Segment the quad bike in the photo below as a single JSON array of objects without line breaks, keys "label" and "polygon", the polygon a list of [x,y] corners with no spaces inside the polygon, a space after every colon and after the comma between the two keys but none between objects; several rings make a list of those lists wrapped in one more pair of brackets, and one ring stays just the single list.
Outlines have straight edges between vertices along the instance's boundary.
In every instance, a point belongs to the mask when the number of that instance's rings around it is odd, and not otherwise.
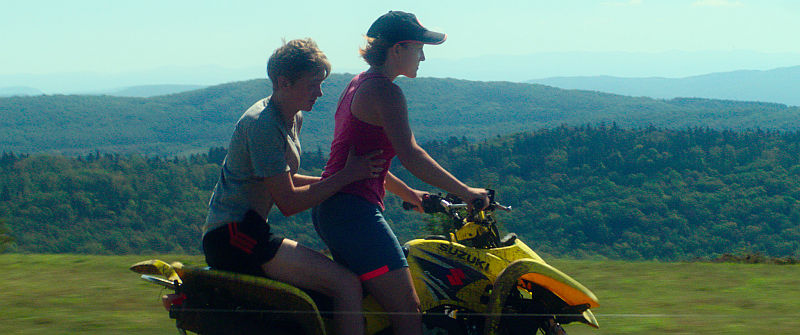
[{"label": "quad bike", "polygon": [[[490,190],[490,205],[482,210],[474,210],[453,196],[427,195],[422,203],[425,213],[443,213],[452,224],[449,236],[437,235],[409,241],[404,246],[414,284],[420,299],[424,329],[428,334],[499,334],[508,335],[541,333],[548,335],[566,334],[561,324],[580,322],[596,328],[600,326],[589,308],[599,306],[593,293],[575,280],[548,264],[512,233],[500,239],[493,215],[496,210],[511,210],[493,201],[494,192]],[[294,334],[330,334],[331,301],[322,295],[270,279],[204,268],[186,267],[177,262],[171,264],[158,260],[150,260],[131,265],[131,270],[143,274],[142,278],[175,291],[161,298],[180,332],[190,331],[202,334],[240,334],[251,333]],[[389,319],[372,296],[366,296],[363,303],[367,334],[392,334]],[[412,205],[405,203],[403,208],[410,209]]]}]

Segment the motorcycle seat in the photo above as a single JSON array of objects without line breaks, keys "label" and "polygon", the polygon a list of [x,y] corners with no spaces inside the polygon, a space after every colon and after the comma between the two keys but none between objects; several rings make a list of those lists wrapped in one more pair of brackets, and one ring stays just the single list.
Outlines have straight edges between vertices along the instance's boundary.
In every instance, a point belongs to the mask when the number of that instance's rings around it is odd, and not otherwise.
[{"label": "motorcycle seat", "polygon": [[[325,312],[333,311],[333,302],[331,298],[319,292],[313,290],[301,288],[285,283],[283,284],[289,285],[294,288],[298,289],[308,295],[317,307],[321,314],[325,314]],[[248,274],[238,273],[236,274],[244,278],[250,277],[257,278],[265,278],[271,281],[274,281],[274,279],[264,276],[256,276]],[[198,270],[205,271],[209,271],[210,274],[216,271],[225,271],[206,266],[208,267],[204,267],[198,268]]]}]

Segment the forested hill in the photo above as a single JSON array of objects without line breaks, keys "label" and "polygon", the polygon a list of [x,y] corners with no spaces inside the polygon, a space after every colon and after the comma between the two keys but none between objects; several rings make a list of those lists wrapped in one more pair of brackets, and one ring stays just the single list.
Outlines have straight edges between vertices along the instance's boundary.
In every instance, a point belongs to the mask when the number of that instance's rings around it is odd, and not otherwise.
[{"label": "forested hill", "polygon": [[[425,148],[443,165],[469,184],[497,189],[499,202],[513,206],[513,212],[498,214],[503,230],[516,232],[535,250],[557,255],[594,256],[629,259],[682,260],[725,253],[758,252],[771,256],[799,256],[800,244],[800,131],[721,131],[708,128],[670,129],[647,127],[632,129],[609,126],[563,126],[473,142],[458,138],[426,143]],[[26,252],[135,253],[172,252],[199,252],[200,230],[205,213],[205,205],[219,173],[219,164],[225,149],[215,149],[203,154],[168,159],[133,155],[92,154],[77,158],[47,155],[32,156],[5,154],[0,159],[0,217],[18,243],[10,250]],[[425,234],[424,215],[400,211],[397,197],[387,197],[387,216],[402,241]],[[322,247],[311,227],[308,211],[287,219],[275,211],[270,218],[276,230],[317,248]],[[300,165],[315,175],[326,160],[320,151],[305,152]],[[392,171],[412,185],[421,184],[396,165]]]},{"label": "forested hill", "polygon": [[[588,91],[564,90],[541,85],[504,82],[480,82],[450,79],[424,78],[413,79],[401,78],[396,81],[404,90],[409,103],[410,121],[420,143],[452,137],[478,139],[568,124],[572,125],[614,123],[623,127],[654,126],[673,129],[683,129],[694,126],[721,129],[769,129],[792,130],[800,129],[800,108],[776,104],[683,98],[670,100],[629,97]],[[147,98],[99,96],[57,95],[0,98],[0,151],[22,153],[46,152],[84,155],[90,152],[132,153],[167,156],[205,151],[209,147],[226,146],[234,123],[248,106],[272,92],[267,79],[231,83],[170,95]],[[352,76],[348,74],[333,74],[324,84],[325,95],[320,99],[312,112],[307,113],[302,137],[305,148],[327,151],[333,131],[332,120],[337,97]]]}]

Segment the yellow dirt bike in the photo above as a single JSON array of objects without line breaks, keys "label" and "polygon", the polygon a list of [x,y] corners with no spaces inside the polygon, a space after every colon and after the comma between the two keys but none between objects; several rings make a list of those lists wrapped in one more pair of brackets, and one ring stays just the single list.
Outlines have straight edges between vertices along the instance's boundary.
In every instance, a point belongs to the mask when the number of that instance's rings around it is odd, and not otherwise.
[{"label": "yellow dirt bike", "polygon": [[[506,211],[511,209],[494,201],[494,192],[490,190],[490,205],[482,210],[473,210],[454,196],[427,195],[422,203],[425,213],[443,213],[452,224],[448,236],[438,235],[409,241],[404,246],[415,287],[420,299],[425,333],[431,334],[498,334],[509,335],[542,333],[546,335],[566,334],[561,324],[580,322],[596,328],[598,324],[590,309],[599,305],[593,293],[575,280],[547,263],[512,233],[500,239],[493,215],[497,210]],[[157,259],[136,263],[130,269],[142,274],[142,278],[176,291],[161,298],[181,332],[190,331],[202,334],[242,334],[246,333],[299,334],[330,334],[330,300],[324,297],[271,279],[202,268],[183,267],[179,262],[168,264]],[[363,302],[367,334],[392,334],[389,319],[375,300],[368,295]],[[410,209],[411,205],[406,203],[403,208]]]}]

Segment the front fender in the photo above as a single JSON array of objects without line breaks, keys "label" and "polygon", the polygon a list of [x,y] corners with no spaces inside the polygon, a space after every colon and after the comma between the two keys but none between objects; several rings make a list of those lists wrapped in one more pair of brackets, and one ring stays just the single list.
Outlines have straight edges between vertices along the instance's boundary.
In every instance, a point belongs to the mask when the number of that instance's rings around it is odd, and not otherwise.
[{"label": "front fender", "polygon": [[498,329],[503,308],[512,289],[526,282],[537,284],[551,291],[569,305],[574,306],[587,304],[591,308],[599,305],[597,298],[592,292],[578,282],[562,272],[547,264],[533,259],[520,259],[509,264],[504,270],[500,272],[493,285],[487,307],[487,315],[484,334],[495,334]]}]

